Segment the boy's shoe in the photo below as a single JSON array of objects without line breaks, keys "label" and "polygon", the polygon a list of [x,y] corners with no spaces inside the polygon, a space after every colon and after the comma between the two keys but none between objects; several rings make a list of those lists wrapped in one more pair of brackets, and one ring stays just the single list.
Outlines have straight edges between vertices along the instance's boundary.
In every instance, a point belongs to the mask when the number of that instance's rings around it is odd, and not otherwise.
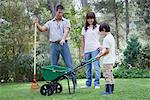
[{"label": "boy's shoe", "polygon": [[83,86],[81,86],[81,88],[85,88],[90,89],[93,87],[85,85]]},{"label": "boy's shoe", "polygon": [[101,87],[99,86],[95,86],[95,89],[99,89]]},{"label": "boy's shoe", "polygon": [[106,84],[106,89],[103,93],[102,91],[102,95],[107,95],[112,94],[112,85],[110,84]]},{"label": "boy's shoe", "polygon": [[112,94],[114,90],[114,84],[112,84]]}]

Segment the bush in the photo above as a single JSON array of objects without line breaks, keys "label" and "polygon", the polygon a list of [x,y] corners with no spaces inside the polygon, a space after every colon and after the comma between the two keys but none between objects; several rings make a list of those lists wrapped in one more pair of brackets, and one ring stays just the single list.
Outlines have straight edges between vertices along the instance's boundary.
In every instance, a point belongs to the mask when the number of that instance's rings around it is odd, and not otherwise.
[{"label": "bush", "polygon": [[121,67],[116,67],[113,71],[114,77],[117,78],[150,78],[150,69],[141,69],[132,67],[128,69],[124,66],[119,66]]},{"label": "bush", "polygon": [[131,39],[127,42],[127,46],[123,53],[124,55],[124,62],[127,68],[129,64],[130,65],[133,67],[139,67],[138,56],[140,52],[141,46],[141,45],[138,40],[138,37],[135,35],[133,35],[129,38]]},{"label": "bush", "polygon": [[147,43],[147,44],[143,46],[139,55],[138,56],[138,61],[140,65],[140,66],[142,69],[146,69],[150,68],[150,59],[149,61],[150,57],[150,44]]},{"label": "bush", "polygon": [[[19,53],[13,57],[13,59],[5,61],[6,62],[1,63],[2,67],[1,65],[0,80],[4,80],[6,82],[21,82],[32,81],[33,77],[33,72],[34,66],[33,61],[34,63],[33,56],[33,50],[32,48],[31,52],[27,53]],[[41,47],[40,45],[38,49],[37,47],[37,54],[36,59],[37,57],[37,64],[36,62],[37,68],[37,80],[42,80],[41,70],[41,66],[46,65],[50,64],[49,63],[49,59],[48,46],[44,45],[41,45]]]}]

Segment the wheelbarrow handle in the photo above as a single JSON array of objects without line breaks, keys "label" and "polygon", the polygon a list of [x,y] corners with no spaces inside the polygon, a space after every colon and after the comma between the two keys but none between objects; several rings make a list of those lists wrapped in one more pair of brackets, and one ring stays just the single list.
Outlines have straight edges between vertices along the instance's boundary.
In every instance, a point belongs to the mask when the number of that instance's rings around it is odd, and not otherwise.
[{"label": "wheelbarrow handle", "polygon": [[91,63],[96,61],[97,60],[95,56],[94,58],[92,58],[86,61],[81,62],[81,66],[83,66]]}]

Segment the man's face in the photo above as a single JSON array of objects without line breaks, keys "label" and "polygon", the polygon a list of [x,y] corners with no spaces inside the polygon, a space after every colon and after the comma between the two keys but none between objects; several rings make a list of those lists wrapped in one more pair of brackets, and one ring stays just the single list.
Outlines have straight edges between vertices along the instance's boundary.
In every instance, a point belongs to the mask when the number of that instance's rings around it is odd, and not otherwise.
[{"label": "man's face", "polygon": [[61,20],[63,16],[64,12],[62,9],[58,9],[58,11],[56,11],[56,18],[59,20]]}]

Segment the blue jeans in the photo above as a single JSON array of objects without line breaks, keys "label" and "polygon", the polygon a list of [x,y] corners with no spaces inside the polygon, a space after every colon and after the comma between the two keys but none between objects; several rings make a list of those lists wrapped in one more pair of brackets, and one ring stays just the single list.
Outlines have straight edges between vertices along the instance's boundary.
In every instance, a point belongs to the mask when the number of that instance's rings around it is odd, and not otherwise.
[{"label": "blue jeans", "polygon": [[69,43],[65,42],[64,45],[60,45],[59,43],[52,43],[50,47],[50,59],[51,65],[58,65],[58,61],[61,53],[62,59],[63,57],[64,62],[66,65],[68,67],[72,69],[73,69],[72,59],[68,44]]},{"label": "blue jeans", "polygon": [[[93,62],[95,73],[94,87],[95,86],[100,86],[100,66],[99,61],[94,61],[96,62]],[[86,84],[87,86],[91,86],[92,84],[92,63],[87,65],[86,66],[86,79],[87,77]],[[85,60],[88,60],[96,56],[97,56],[97,55],[99,52],[98,48],[97,50],[91,52],[85,53]]]},{"label": "blue jeans", "polygon": [[[66,41],[63,45],[62,45],[58,43],[51,43],[50,50],[50,59],[51,65],[58,65],[58,61],[60,56],[60,53],[65,63],[65,65],[73,70],[73,66],[72,59],[68,44]],[[76,85],[76,77],[75,72],[73,72],[72,77],[73,84]]]}]

